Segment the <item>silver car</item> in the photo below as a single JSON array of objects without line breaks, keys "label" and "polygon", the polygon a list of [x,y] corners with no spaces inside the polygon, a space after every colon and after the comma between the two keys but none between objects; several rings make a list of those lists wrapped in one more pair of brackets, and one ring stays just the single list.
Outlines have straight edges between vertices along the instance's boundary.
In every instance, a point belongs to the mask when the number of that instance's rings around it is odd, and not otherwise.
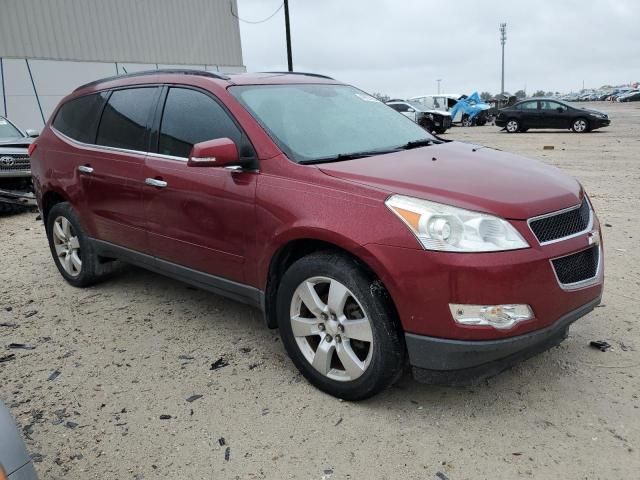
[{"label": "silver car", "polygon": [[30,457],[28,453],[11,414],[4,404],[0,401],[0,480],[37,480],[37,475]]}]

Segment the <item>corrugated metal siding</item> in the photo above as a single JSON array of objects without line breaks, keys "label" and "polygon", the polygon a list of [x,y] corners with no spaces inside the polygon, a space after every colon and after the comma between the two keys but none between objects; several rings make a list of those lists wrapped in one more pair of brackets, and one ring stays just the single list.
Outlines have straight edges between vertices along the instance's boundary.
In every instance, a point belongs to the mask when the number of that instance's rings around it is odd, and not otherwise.
[{"label": "corrugated metal siding", "polygon": [[[119,62],[180,64],[198,64],[242,66],[242,56],[238,20],[231,15],[229,0],[0,0],[0,57],[6,57]],[[230,1],[237,13],[237,0]]]}]

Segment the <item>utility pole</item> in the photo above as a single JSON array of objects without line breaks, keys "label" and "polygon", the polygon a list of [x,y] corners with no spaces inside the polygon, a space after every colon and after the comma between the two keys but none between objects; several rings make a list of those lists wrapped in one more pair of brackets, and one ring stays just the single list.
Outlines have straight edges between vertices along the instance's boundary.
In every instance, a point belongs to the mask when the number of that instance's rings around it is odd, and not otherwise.
[{"label": "utility pole", "polygon": [[506,40],[507,39],[506,35],[506,31],[507,23],[500,23],[500,38],[502,49],[502,53],[501,88],[501,93],[503,96],[505,91],[504,84],[504,52]]},{"label": "utility pole", "polygon": [[441,93],[440,88],[441,83],[441,79],[437,79],[437,93],[439,94]]},{"label": "utility pole", "polygon": [[291,46],[290,22],[289,17],[289,9],[288,0],[284,0],[285,25],[286,33],[287,54],[288,66],[288,71],[291,72],[293,71],[292,53]]}]

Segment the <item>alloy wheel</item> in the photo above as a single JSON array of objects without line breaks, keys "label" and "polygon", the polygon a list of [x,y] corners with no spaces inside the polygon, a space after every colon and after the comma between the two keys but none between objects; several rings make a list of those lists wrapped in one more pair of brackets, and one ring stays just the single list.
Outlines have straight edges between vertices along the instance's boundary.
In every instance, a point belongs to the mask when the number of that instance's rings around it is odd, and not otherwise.
[{"label": "alloy wheel", "polygon": [[511,120],[507,122],[506,128],[509,133],[513,133],[517,132],[519,128],[519,124],[518,123],[516,120]]},{"label": "alloy wheel", "polygon": [[587,129],[587,125],[586,121],[582,119],[579,119],[574,122],[574,130],[579,133],[583,132]]},{"label": "alloy wheel", "polygon": [[60,216],[55,219],[53,226],[53,240],[55,251],[61,265],[67,274],[73,277],[78,276],[81,272],[82,264],[79,239],[75,232],[73,227],[67,218]]},{"label": "alloy wheel", "polygon": [[356,297],[346,286],[334,279],[323,277],[312,277],[302,282],[294,292],[290,308],[290,318],[293,335],[300,350],[308,362],[321,374],[333,380],[346,382],[355,380],[364,374],[371,362],[374,344],[373,333],[369,318]]}]

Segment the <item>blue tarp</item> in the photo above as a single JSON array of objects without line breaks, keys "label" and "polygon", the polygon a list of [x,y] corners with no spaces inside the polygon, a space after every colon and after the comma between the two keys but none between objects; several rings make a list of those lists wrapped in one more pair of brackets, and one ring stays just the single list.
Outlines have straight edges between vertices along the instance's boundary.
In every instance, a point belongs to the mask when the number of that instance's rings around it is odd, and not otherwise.
[{"label": "blue tarp", "polygon": [[468,96],[468,97],[459,99],[456,104],[450,111],[452,118],[456,118],[457,113],[461,111],[463,114],[467,114],[471,120],[482,111],[487,110],[491,107],[482,101],[477,91]]}]

